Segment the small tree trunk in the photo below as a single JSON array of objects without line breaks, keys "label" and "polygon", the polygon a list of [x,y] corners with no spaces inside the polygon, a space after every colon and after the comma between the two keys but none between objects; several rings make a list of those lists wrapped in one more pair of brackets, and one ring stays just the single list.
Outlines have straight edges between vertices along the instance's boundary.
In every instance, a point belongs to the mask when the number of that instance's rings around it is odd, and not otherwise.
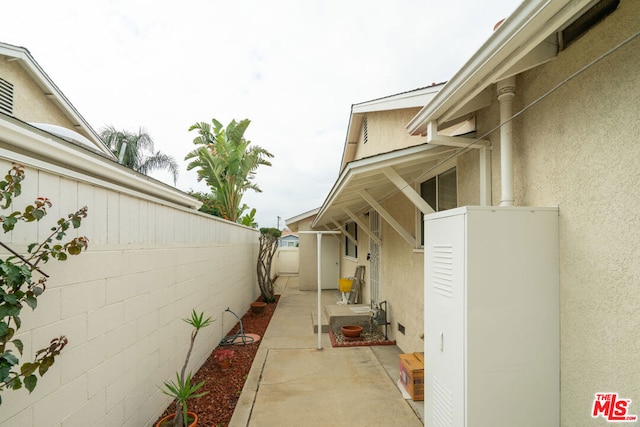
[{"label": "small tree trunk", "polygon": [[257,272],[258,284],[262,295],[265,302],[273,302],[275,299],[273,281],[271,275],[271,269],[273,257],[277,249],[278,237],[271,235],[261,234],[259,239],[260,245],[257,266]]}]

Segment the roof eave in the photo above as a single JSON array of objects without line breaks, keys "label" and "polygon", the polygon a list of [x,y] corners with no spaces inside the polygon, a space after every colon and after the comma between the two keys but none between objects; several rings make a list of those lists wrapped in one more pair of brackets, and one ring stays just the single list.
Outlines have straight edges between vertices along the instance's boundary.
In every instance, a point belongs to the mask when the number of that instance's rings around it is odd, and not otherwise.
[{"label": "roof eave", "polygon": [[568,21],[596,2],[598,0],[530,0],[522,3],[502,24],[472,57],[440,91],[406,126],[411,135],[425,135],[428,122],[434,121],[446,122],[456,118],[459,111],[463,110],[466,105],[491,84],[509,76],[509,71],[534,48],[542,43]]},{"label": "roof eave", "polygon": [[426,87],[409,91],[355,104],[352,106],[352,114],[373,112],[378,111],[386,111],[410,108],[423,107],[435,96],[444,85],[444,82]]},{"label": "roof eave", "polygon": [[317,208],[310,211],[300,214],[288,219],[285,219],[285,223],[287,227],[288,227],[294,232],[298,232],[298,223],[303,220],[310,218],[316,215],[320,208]]},{"label": "roof eave", "polygon": [[423,156],[425,153],[440,149],[439,147],[427,144],[420,145],[384,153],[369,157],[353,161],[347,164],[334,184],[311,224],[312,228],[330,224],[333,218],[327,217],[329,211],[336,201],[349,186],[353,178],[360,174],[369,173],[373,171],[380,171],[387,167],[397,165],[398,163],[417,156]]}]

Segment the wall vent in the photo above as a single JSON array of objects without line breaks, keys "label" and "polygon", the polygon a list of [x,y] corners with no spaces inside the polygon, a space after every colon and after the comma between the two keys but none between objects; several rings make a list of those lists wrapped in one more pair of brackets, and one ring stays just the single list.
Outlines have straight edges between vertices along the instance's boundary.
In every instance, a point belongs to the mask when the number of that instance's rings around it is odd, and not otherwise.
[{"label": "wall vent", "polygon": [[432,275],[433,291],[445,297],[452,298],[454,289],[453,284],[453,245],[434,245],[431,249],[433,254],[432,263]]},{"label": "wall vent", "polygon": [[14,90],[12,84],[0,78],[0,112],[5,113],[11,115],[13,114],[13,100]]},{"label": "wall vent", "polygon": [[368,121],[366,116],[365,115],[363,122],[363,142],[365,145],[368,141]]},{"label": "wall vent", "polygon": [[433,420],[436,426],[453,426],[453,394],[434,374],[433,379],[432,395],[433,409],[434,409]]}]

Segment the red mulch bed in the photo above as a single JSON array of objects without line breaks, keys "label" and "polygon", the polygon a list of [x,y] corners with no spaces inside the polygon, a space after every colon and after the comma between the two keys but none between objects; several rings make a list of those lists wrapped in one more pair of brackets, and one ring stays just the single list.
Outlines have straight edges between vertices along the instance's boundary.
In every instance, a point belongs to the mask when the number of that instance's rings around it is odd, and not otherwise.
[{"label": "red mulch bed", "polygon": [[[202,397],[190,400],[188,404],[189,410],[198,414],[198,427],[212,427],[225,426],[229,423],[258,349],[262,339],[258,343],[245,345],[218,346],[194,376],[191,380],[194,384],[204,380],[207,382],[197,392],[206,391],[210,393]],[[244,334],[257,334],[262,338],[272,317],[277,305],[280,296],[276,295],[276,303],[267,305],[263,314],[256,317],[249,309],[241,318]],[[213,356],[216,350],[223,347],[234,350],[235,356],[229,370],[221,371]],[[159,419],[175,412],[175,400],[165,411]],[[235,325],[225,336],[233,336],[239,329],[240,325],[238,321]]]}]

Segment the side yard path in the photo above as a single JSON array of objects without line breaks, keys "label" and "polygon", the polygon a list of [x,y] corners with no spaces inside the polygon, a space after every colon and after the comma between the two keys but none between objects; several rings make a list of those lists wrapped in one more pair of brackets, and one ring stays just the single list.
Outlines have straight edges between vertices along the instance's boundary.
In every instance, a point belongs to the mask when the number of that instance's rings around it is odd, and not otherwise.
[{"label": "side yard path", "polygon": [[[317,303],[315,292],[299,291],[298,277],[281,277],[276,282],[276,293],[281,295],[277,309],[262,340],[229,426],[234,427],[289,426],[352,426],[357,425],[422,426],[422,403],[405,400],[397,387],[399,349],[395,346],[384,346],[341,348],[332,348],[328,334],[322,334],[322,350],[317,350],[317,336],[313,332],[311,312]],[[323,291],[323,305],[335,302],[335,291]]]}]

